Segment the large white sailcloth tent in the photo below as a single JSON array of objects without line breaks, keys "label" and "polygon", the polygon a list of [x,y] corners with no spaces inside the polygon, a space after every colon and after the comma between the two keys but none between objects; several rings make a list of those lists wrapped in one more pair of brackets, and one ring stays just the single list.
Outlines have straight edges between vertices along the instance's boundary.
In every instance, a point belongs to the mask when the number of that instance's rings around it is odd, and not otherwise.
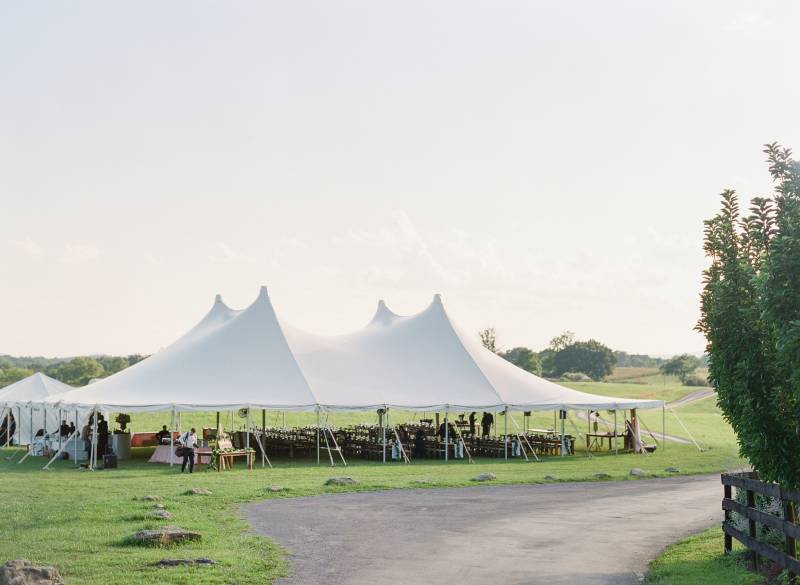
[{"label": "large white sailcloth tent", "polygon": [[569,389],[526,372],[489,351],[453,323],[438,294],[427,308],[414,316],[396,316],[381,301],[373,320],[361,330],[346,335],[322,336],[302,331],[280,322],[263,286],[256,300],[244,310],[234,310],[226,306],[219,295],[210,311],[195,327],[167,348],[123,371],[85,387],[74,389],[60,395],[58,402],[63,408],[78,407],[110,412],[179,411],[217,411],[244,408],[297,411],[351,411],[390,408],[421,411],[512,410],[516,411],[662,408],[663,401],[627,399],[600,396]]}]

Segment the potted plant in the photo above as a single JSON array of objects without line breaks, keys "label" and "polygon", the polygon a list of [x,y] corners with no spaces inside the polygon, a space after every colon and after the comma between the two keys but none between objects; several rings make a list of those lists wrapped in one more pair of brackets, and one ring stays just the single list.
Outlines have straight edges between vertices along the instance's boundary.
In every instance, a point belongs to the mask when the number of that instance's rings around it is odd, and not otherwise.
[{"label": "potted plant", "polygon": [[115,420],[119,425],[120,429],[115,429],[112,436],[112,447],[114,452],[117,456],[118,460],[130,459],[131,455],[131,435],[127,428],[131,420],[130,414],[120,413],[116,416]]}]

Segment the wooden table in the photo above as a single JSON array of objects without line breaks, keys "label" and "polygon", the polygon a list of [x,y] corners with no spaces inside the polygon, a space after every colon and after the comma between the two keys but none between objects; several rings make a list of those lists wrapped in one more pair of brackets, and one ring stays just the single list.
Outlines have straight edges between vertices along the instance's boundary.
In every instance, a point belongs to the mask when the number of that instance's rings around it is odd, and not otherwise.
[{"label": "wooden table", "polygon": [[246,458],[246,463],[249,470],[253,470],[253,464],[255,452],[253,451],[235,451],[231,452],[221,452],[217,454],[217,469],[220,473],[224,469],[233,469],[233,462],[235,458]]},{"label": "wooden table", "polygon": [[608,433],[590,433],[586,435],[587,450],[592,450],[593,446],[595,451],[600,451],[603,446],[604,439],[608,439],[608,449],[612,451],[613,445],[613,439],[616,437],[623,437],[623,435]]}]

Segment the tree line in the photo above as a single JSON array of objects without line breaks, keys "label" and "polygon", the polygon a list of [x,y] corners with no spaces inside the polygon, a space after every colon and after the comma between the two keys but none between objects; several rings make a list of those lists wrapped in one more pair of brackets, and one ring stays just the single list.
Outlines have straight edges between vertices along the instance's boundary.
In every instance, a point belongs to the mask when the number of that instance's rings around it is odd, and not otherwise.
[{"label": "tree line", "polygon": [[487,328],[478,333],[483,345],[501,357],[521,368],[536,375],[551,378],[565,378],[576,381],[583,379],[603,380],[613,372],[614,367],[631,367],[658,368],[663,375],[677,376],[684,385],[706,385],[705,379],[691,376],[704,363],[702,358],[684,354],[668,359],[653,357],[643,354],[632,354],[622,351],[615,351],[595,339],[583,341],[576,340],[574,332],[566,331],[552,338],[548,346],[538,352],[530,348],[522,346],[503,351],[498,348],[495,328]]},{"label": "tree line", "polygon": [[71,386],[83,386],[95,379],[103,378],[118,372],[148,357],[138,354],[133,354],[126,356],[83,356],[68,358],[18,357],[7,355],[0,356],[0,388],[14,383],[35,373],[40,372]]}]

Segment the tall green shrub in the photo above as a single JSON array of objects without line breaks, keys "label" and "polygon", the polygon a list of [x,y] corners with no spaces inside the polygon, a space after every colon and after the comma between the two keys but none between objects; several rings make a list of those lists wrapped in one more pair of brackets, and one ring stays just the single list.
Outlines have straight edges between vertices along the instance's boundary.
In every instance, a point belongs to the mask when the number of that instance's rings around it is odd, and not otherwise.
[{"label": "tall green shrub", "polygon": [[704,287],[701,296],[702,316],[696,328],[706,336],[709,359],[709,381],[717,391],[719,406],[735,431],[741,452],[765,480],[778,482],[789,488],[800,488],[800,163],[791,159],[791,151],[771,143],[764,148],[775,187],[772,197],[752,199],[747,215],[740,212],[737,195],[731,190],[723,191],[721,212],[705,222],[705,251],[711,265],[704,272]]}]

